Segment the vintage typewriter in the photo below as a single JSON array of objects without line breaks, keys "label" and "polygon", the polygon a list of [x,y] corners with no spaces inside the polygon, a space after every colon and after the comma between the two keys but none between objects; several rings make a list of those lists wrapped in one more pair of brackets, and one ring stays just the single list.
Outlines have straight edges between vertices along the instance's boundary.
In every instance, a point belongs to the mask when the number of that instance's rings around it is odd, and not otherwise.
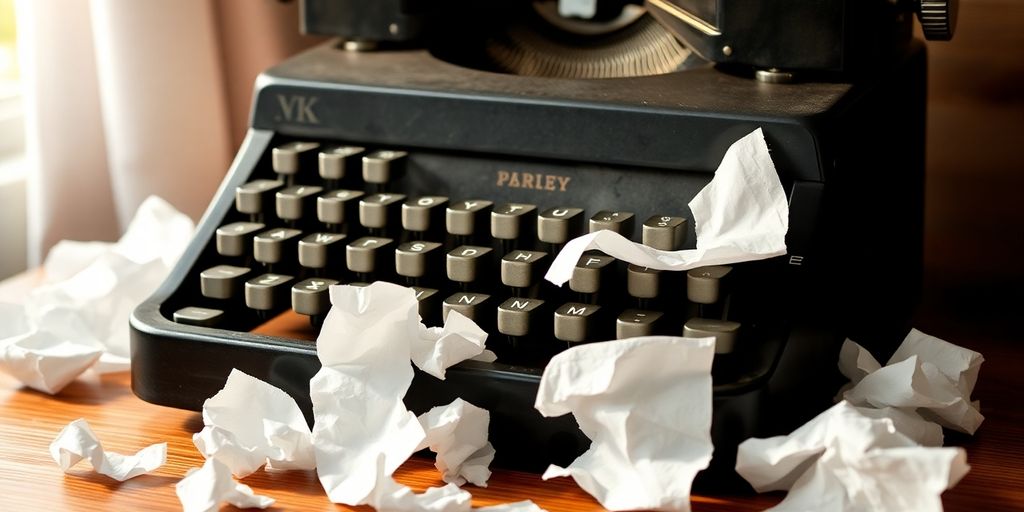
[{"label": "vintage typewriter", "polygon": [[[453,309],[474,319],[489,332],[488,347],[499,355],[497,363],[465,362],[450,370],[446,381],[418,374],[405,402],[417,413],[460,396],[491,411],[491,435],[499,465],[537,470],[553,462],[565,464],[589,445],[570,417],[543,419],[532,406],[546,359],[575,344],[649,334],[716,336],[719,343],[714,368],[714,468],[730,470],[737,443],[750,436],[781,433],[827,406],[839,384],[834,368],[842,338],[851,336],[883,356],[901,339],[920,286],[925,72],[924,48],[912,35],[912,11],[918,10],[928,36],[949,38],[955,13],[947,2],[748,0],[546,0],[307,0],[301,7],[305,31],[341,37],[270,68],[257,80],[250,130],[193,241],[170,277],[132,316],[133,391],[146,401],[197,411],[236,367],[288,391],[309,412],[308,382],[319,366],[313,341],[328,307],[328,286],[386,280],[415,288],[424,322],[436,326]],[[760,126],[790,200],[789,254],[769,260],[676,273],[651,271],[596,253],[584,255],[567,287],[556,289],[541,277],[563,243],[590,230],[611,229],[661,250],[694,247],[693,225],[687,203],[709,180],[729,144]]]}]

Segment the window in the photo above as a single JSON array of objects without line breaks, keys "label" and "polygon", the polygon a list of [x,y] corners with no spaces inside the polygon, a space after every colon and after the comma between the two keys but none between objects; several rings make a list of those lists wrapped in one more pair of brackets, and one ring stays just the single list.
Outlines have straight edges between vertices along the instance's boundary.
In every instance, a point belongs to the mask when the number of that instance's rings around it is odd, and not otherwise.
[{"label": "window", "polygon": [[24,153],[25,141],[24,120],[18,61],[16,22],[14,11],[14,0],[0,0],[0,238],[3,242],[4,250],[0,252],[0,279],[25,269],[26,264],[25,165]]}]

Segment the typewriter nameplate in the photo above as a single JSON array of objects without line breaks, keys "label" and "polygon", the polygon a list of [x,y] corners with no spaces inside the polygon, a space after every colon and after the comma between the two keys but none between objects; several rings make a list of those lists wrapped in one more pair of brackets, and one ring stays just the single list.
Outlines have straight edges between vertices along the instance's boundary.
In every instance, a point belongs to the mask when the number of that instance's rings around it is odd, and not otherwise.
[{"label": "typewriter nameplate", "polygon": [[552,191],[565,192],[572,178],[568,176],[531,172],[526,172],[503,170],[496,171],[496,187],[517,188]]},{"label": "typewriter nameplate", "polygon": [[281,94],[277,94],[278,105],[285,121],[292,122],[319,125],[320,121],[314,108],[319,99],[317,96],[292,94],[290,95]]}]

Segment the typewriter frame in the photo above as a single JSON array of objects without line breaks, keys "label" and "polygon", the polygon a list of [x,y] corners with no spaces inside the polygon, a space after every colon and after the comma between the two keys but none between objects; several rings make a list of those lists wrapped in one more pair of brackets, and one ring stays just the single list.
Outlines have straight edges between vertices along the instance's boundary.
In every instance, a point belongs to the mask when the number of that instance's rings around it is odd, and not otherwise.
[{"label": "typewriter frame", "polygon": [[[437,60],[424,50],[347,53],[331,41],[273,67],[258,78],[249,132],[186,252],[161,287],[131,317],[132,389],[142,400],[195,411],[222,387],[230,369],[237,368],[272,383],[294,396],[309,418],[308,380],[320,368],[313,343],[174,323],[162,308],[198,267],[220,221],[232,207],[234,189],[245,182],[277,135],[347,140],[472,153],[713,172],[730,143],[762,126],[776,165],[790,183],[789,254],[783,259],[788,285],[779,296],[790,315],[791,329],[763,375],[736,386],[715,385],[713,436],[717,453],[702,486],[734,481],[735,444],[750,436],[784,433],[825,407],[839,383],[835,363],[843,336],[851,336],[884,358],[902,337],[919,292],[922,243],[925,58],[923,45],[915,43],[900,64],[854,83],[764,84],[710,67],[661,76],[585,81],[511,76],[466,69]],[[416,413],[459,396],[491,410],[491,439],[498,451],[497,465],[541,471],[548,463],[566,464],[589,445],[571,417],[543,419],[532,407],[541,370],[469,361],[451,368],[444,382],[418,372],[405,402]],[[870,279],[889,279],[891,293],[880,292]],[[630,126],[629,132],[599,129],[610,126]],[[888,249],[883,259],[873,247]],[[480,398],[494,392],[503,399]]]}]

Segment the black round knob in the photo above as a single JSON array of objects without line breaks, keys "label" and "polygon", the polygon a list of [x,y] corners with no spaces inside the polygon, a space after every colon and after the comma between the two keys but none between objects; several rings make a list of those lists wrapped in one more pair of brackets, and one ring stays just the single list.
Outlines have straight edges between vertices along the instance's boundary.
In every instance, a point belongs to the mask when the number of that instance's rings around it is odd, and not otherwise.
[{"label": "black round knob", "polygon": [[959,0],[920,0],[919,8],[917,13],[922,26],[925,39],[947,41],[952,38],[956,25]]}]

